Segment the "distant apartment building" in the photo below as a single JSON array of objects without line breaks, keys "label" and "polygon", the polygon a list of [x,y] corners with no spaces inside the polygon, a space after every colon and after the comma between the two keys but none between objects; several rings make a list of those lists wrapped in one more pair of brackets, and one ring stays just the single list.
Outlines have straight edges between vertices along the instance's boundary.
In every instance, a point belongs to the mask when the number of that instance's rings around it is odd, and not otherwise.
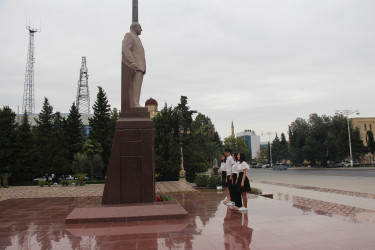
[{"label": "distant apartment building", "polygon": [[237,133],[237,137],[240,137],[244,139],[248,147],[250,152],[248,156],[249,161],[250,160],[255,158],[260,149],[260,136],[256,135],[255,131],[249,130],[245,130],[242,132]]}]

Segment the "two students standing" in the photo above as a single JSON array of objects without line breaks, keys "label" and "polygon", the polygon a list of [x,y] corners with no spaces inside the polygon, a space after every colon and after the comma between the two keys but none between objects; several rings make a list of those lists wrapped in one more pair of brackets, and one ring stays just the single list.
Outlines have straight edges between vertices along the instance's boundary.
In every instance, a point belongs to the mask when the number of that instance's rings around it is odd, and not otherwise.
[{"label": "two students standing", "polygon": [[249,166],[246,161],[246,157],[244,153],[234,153],[233,155],[231,149],[226,149],[224,153],[221,158],[222,162],[221,165],[222,175],[222,179],[221,179],[223,186],[226,190],[226,199],[222,202],[229,206],[234,206],[234,209],[237,210],[247,211],[247,199],[246,192],[251,190],[249,181],[245,173],[249,170]]}]

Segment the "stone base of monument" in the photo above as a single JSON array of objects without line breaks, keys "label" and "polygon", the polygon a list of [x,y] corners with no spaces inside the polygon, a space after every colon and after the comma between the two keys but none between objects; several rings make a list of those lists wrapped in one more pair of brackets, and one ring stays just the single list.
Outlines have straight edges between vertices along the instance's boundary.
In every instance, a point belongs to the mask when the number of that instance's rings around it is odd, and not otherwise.
[{"label": "stone base of monument", "polygon": [[181,219],[188,219],[188,212],[176,201],[170,201],[161,204],[157,203],[127,204],[125,205],[100,205],[96,207],[83,207],[75,208],[65,219],[65,224],[81,224],[92,223],[115,222],[143,221],[148,220],[158,220]]},{"label": "stone base of monument", "polygon": [[120,117],[116,123],[116,127],[107,174],[106,182],[103,194],[102,204],[118,204],[141,203],[155,202],[155,183],[154,162],[153,143],[154,145],[153,126],[147,108],[133,108],[124,113],[120,113]]}]

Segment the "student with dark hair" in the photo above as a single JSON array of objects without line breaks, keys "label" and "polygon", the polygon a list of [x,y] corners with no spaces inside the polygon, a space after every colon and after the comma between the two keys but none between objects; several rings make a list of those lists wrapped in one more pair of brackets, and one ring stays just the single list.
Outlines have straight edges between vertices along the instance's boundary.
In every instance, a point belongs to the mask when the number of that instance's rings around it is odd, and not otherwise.
[{"label": "student with dark hair", "polygon": [[249,180],[247,176],[247,170],[250,170],[249,166],[246,161],[246,155],[243,153],[238,153],[237,158],[238,156],[239,161],[238,168],[239,175],[236,181],[236,189],[239,194],[240,192],[240,200],[242,195],[243,205],[244,206],[239,208],[240,211],[247,211],[247,191],[251,191],[250,184]]},{"label": "student with dark hair", "polygon": [[229,206],[231,206],[235,205],[232,195],[231,190],[232,190],[231,185],[232,187],[232,175],[231,177],[232,167],[234,163],[235,163],[231,155],[232,151],[231,149],[225,149],[225,151],[224,153],[226,157],[226,175],[227,181],[226,179],[227,187],[230,197],[230,199],[223,201],[223,203]]},{"label": "student with dark hair", "polygon": [[232,154],[233,160],[234,158],[235,163],[232,168],[232,181],[231,190],[232,188],[231,196],[233,196],[233,198],[235,205],[234,209],[236,210],[242,206],[241,194],[237,188],[237,186],[236,184],[238,179],[239,173],[239,166],[238,152],[237,154],[236,152]]},{"label": "student with dark hair", "polygon": [[222,186],[225,190],[226,194],[226,197],[224,201],[230,201],[230,196],[228,188],[227,178],[226,165],[226,157],[224,153],[222,153],[221,156],[221,164],[220,168],[221,172],[221,178]]}]

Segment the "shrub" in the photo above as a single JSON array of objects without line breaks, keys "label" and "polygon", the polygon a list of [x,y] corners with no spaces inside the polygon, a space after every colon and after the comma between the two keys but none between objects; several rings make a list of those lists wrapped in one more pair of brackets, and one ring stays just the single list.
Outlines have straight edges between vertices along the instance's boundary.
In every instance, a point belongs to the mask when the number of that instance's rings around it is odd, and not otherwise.
[{"label": "shrub", "polygon": [[61,183],[62,186],[68,186],[69,184],[70,183],[66,180],[62,180]]},{"label": "shrub", "polygon": [[209,189],[216,189],[218,185],[221,185],[221,176],[219,175],[214,175],[210,176],[208,180],[207,185]]},{"label": "shrub", "polygon": [[88,184],[105,184],[106,182],[106,180],[89,180],[84,183]]},{"label": "shrub", "polygon": [[258,195],[256,194],[262,194],[262,190],[257,188],[251,188],[251,189],[250,193]]},{"label": "shrub", "polygon": [[207,185],[208,180],[209,176],[205,174],[198,174],[195,179],[195,183],[197,186],[198,187],[206,187]]},{"label": "shrub", "polygon": [[46,181],[44,180],[39,180],[38,183],[39,186],[42,187],[46,184]]},{"label": "shrub", "polygon": [[[1,173],[0,176],[2,180],[4,188],[8,188],[8,178],[13,174],[9,173]],[[1,182],[0,185],[1,187]]]}]

